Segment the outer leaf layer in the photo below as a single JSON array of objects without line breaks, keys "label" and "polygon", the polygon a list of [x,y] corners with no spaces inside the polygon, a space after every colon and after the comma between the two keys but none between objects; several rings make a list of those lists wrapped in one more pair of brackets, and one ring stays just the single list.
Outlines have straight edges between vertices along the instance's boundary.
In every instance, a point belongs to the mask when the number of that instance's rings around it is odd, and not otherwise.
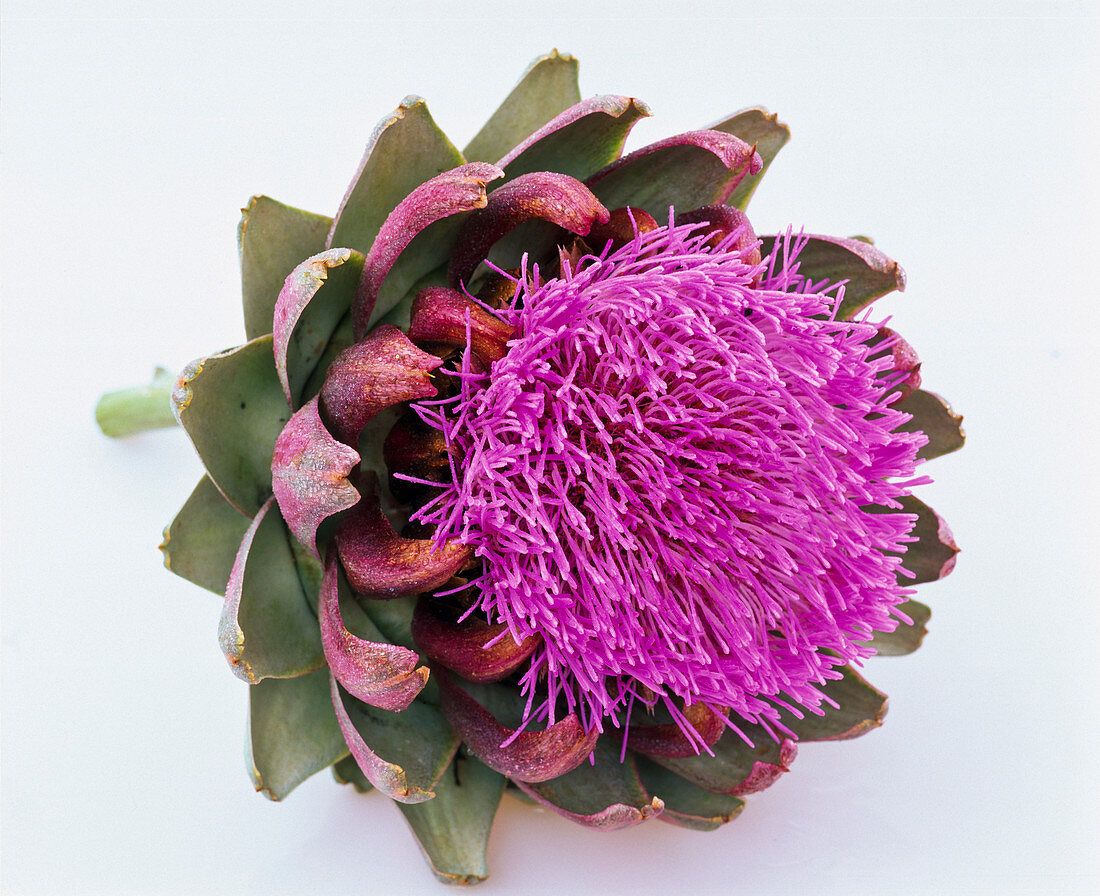
[{"label": "outer leaf layer", "polygon": [[821,688],[827,700],[835,702],[838,706],[822,705],[823,715],[818,715],[808,712],[801,720],[785,713],[782,721],[801,741],[842,740],[855,738],[874,728],[880,727],[888,709],[887,697],[864,680],[853,668],[847,666],[840,669],[843,678],[826,682]]},{"label": "outer leaf layer", "polygon": [[682,211],[724,203],[735,187],[747,174],[760,172],[762,165],[752,146],[731,135],[716,131],[693,131],[653,143],[626,156],[589,178],[587,182],[599,199],[610,209],[627,205],[643,209],[660,222],[667,222],[670,206]]},{"label": "outer leaf layer", "polygon": [[650,797],[645,791],[638,776],[633,756],[628,753],[621,763],[618,750],[609,737],[603,737],[594,752],[594,763],[585,762],[567,774],[541,783],[516,782],[520,789],[538,801],[579,824],[599,830],[615,830],[635,825],[662,811],[665,806],[659,796]]},{"label": "outer leaf layer", "polygon": [[506,779],[473,758],[458,754],[435,786],[436,799],[415,805],[397,804],[426,855],[436,876],[445,883],[470,884],[483,880],[488,876],[486,852],[490,829],[503,792]]},{"label": "outer leaf layer", "polygon": [[761,773],[770,770],[774,771],[773,779],[788,767],[797,750],[792,740],[778,743],[760,727],[741,725],[742,730],[752,739],[754,746],[750,747],[733,731],[728,730],[713,747],[713,756],[705,754],[684,758],[654,757],[654,761],[699,787],[712,792],[737,794],[755,776],[758,780]]},{"label": "outer leaf layer", "polygon": [[300,581],[287,530],[271,498],[259,511],[242,540],[229,580],[219,628],[219,639],[224,653],[238,677],[252,683],[268,677],[283,678],[294,677],[320,668],[325,662],[316,618],[312,614]]},{"label": "outer leaf layer", "polygon": [[249,519],[228,503],[209,477],[204,475],[182,508],[164,532],[164,540],[160,547],[163,553],[166,568],[184,578],[213,592],[224,595],[240,542],[249,526]]},{"label": "outer leaf layer", "polygon": [[912,419],[898,428],[898,431],[910,432],[921,431],[927,435],[929,441],[918,450],[918,458],[929,460],[956,451],[964,445],[965,437],[962,425],[963,417],[954,412],[950,405],[937,394],[918,389],[894,405],[896,409],[912,415]]},{"label": "outer leaf layer", "polygon": [[735,788],[730,792],[736,796],[742,796],[761,791],[768,788],[785,773],[789,770],[790,766],[797,754],[797,744],[793,740],[785,739],[780,742],[778,749],[779,758],[777,762],[763,761],[756,761],[745,779]]},{"label": "outer leaf layer", "polygon": [[664,811],[657,817],[662,821],[695,830],[707,831],[716,829],[739,815],[746,803],[742,798],[727,794],[715,794],[695,786],[665,768],[638,756],[636,762],[639,775],[645,791],[652,796],[660,798],[664,805]]},{"label": "outer leaf layer", "polygon": [[650,114],[649,107],[637,100],[621,96],[607,95],[584,100],[561,113],[506,154],[497,164],[504,169],[508,180],[524,174],[537,171],[552,171],[583,180],[619,157],[627,135],[638,120]]},{"label": "outer leaf layer", "polygon": [[561,112],[580,102],[577,59],[568,55],[562,56],[556,50],[535,60],[523,75],[516,86],[493,115],[462,152],[468,161],[494,161],[498,159]]},{"label": "outer leaf layer", "polygon": [[329,696],[328,674],[323,668],[311,673],[292,679],[267,679],[250,687],[250,715],[248,749],[251,772],[256,789],[272,800],[281,800],[306,778],[348,755],[348,749],[336,719]]},{"label": "outer leaf layer", "polygon": [[350,784],[360,793],[364,794],[373,791],[374,787],[363,773],[354,757],[349,755],[334,764],[332,768],[334,779],[341,784]]},{"label": "outer leaf layer", "polygon": [[325,240],[332,223],[330,218],[295,209],[264,196],[255,196],[244,210],[238,230],[238,244],[240,256],[245,328],[247,338],[251,340],[271,332],[274,306],[285,279],[297,264],[325,248]]},{"label": "outer leaf layer", "polygon": [[422,97],[408,96],[392,115],[382,120],[371,135],[358,170],[341,204],[325,247],[348,246],[364,254],[369,252],[386,218],[416,187],[442,172],[463,164],[463,158],[434,122]]},{"label": "outer leaf layer", "polygon": [[271,495],[271,463],[275,441],[290,415],[274,364],[272,335],[266,335],[234,349],[193,362],[180,374],[172,399],[177,418],[190,437],[212,480],[231,503],[247,516],[253,516]]},{"label": "outer leaf layer", "polygon": [[912,578],[899,574],[899,581],[908,584],[917,584],[937,580],[947,575],[953,570],[959,549],[947,524],[934,510],[914,497],[910,496],[902,499],[902,512],[916,514],[917,518],[910,535],[918,540],[909,544],[903,558],[903,568],[913,574]]},{"label": "outer leaf layer", "polygon": [[342,732],[353,756],[367,779],[382,792],[394,800],[405,803],[418,803],[431,799],[434,795],[432,788],[449,764],[459,746],[459,740],[438,710],[417,700],[401,713],[392,713],[365,705],[351,698],[344,697],[336,679],[331,678],[331,697]]},{"label": "outer leaf layer", "polygon": [[712,125],[710,129],[735,135],[745,142],[754,146],[763,163],[760,171],[743,179],[725,202],[730,205],[744,210],[776,155],[790,138],[790,130],[786,125],[778,122],[776,114],[770,114],[761,108],[751,108],[739,112]]},{"label": "outer leaf layer", "polygon": [[[877,299],[895,290],[904,291],[906,283],[904,271],[897,263],[870,244],[862,240],[806,235],[807,242],[798,257],[799,273],[815,281],[826,280],[830,283],[846,281],[844,297],[837,315],[840,319],[850,319],[859,311]],[[776,236],[763,236],[761,250],[764,256],[770,255],[776,247]],[[782,250],[782,239],[778,246]]]},{"label": "outer leaf layer", "polygon": [[870,643],[880,656],[905,655],[911,653],[919,647],[927,632],[927,623],[931,615],[931,610],[925,605],[913,599],[900,604],[898,608],[911,618],[912,623],[899,623],[897,628],[892,632],[876,632]]},{"label": "outer leaf layer", "polygon": [[897,380],[891,387],[892,396],[889,400],[891,404],[896,404],[908,398],[921,385],[921,362],[914,348],[890,327],[879,327],[875,343],[876,349],[869,357],[878,360],[889,358],[891,366],[881,374]]}]

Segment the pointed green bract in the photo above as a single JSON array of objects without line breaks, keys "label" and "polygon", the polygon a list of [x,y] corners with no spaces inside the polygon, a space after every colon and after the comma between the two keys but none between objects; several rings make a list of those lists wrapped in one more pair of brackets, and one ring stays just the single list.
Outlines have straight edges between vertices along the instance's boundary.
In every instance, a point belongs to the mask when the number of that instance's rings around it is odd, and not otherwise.
[{"label": "pointed green bract", "polygon": [[[372,753],[382,762],[396,768],[401,774],[400,787],[416,794],[425,793],[425,797],[417,796],[413,801],[419,802],[431,798],[432,790],[452,760],[459,745],[459,739],[438,709],[416,700],[400,713],[372,707],[344,693],[341,698],[351,724]],[[389,796],[400,800],[398,794],[390,791]]]},{"label": "pointed green bract", "polygon": [[528,136],[561,112],[580,101],[578,81],[578,62],[574,56],[559,54],[556,50],[535,60],[502,104],[462,152],[468,161],[496,162]]},{"label": "pointed green bract", "polygon": [[508,180],[533,171],[550,171],[571,176],[582,181],[620,157],[626,137],[637,121],[650,114],[644,103],[630,98],[615,96],[603,96],[584,101],[576,116],[563,121],[561,126],[548,132],[521,149],[513,158],[511,153],[500,160]]},{"label": "pointed green bract", "polygon": [[770,114],[761,108],[750,108],[739,112],[710,126],[711,129],[735,135],[750,145],[754,145],[763,163],[763,167],[757,174],[746,176],[727,199],[726,204],[744,210],[778,152],[790,140],[790,131],[787,125],[780,123],[775,114]]},{"label": "pointed green bract", "polygon": [[252,684],[266,678],[291,678],[321,668],[325,662],[318,623],[302,586],[288,530],[272,497],[257,514],[241,542],[228,584],[219,627],[219,638],[223,652],[238,676]]},{"label": "pointed green bract", "polygon": [[256,789],[272,800],[281,800],[305,779],[348,755],[348,747],[342,735],[331,704],[327,669],[321,669],[302,676],[286,679],[267,679],[249,687],[250,715],[247,746],[250,769]]},{"label": "pointed green bract", "polygon": [[918,450],[918,458],[928,460],[953,452],[962,447],[965,441],[965,434],[962,427],[963,417],[955,413],[948,402],[934,393],[918,389],[902,400],[894,404],[892,408],[912,415],[912,420],[898,427],[899,432],[924,432],[928,438],[928,442]]},{"label": "pointed green bract", "polygon": [[238,247],[240,256],[244,318],[246,335],[250,340],[271,332],[274,306],[285,279],[302,260],[323,250],[332,222],[331,218],[295,209],[264,196],[254,196],[243,212],[238,229]]},{"label": "pointed green bract", "polygon": [[228,503],[209,477],[204,475],[184,505],[164,531],[164,539],[160,547],[166,568],[189,581],[220,595],[224,595],[240,542],[249,526],[249,519]]},{"label": "pointed green bract", "polygon": [[910,535],[917,540],[908,545],[902,561],[904,567],[912,576],[899,575],[899,582],[910,585],[939,580],[953,569],[958,551],[951,533],[945,522],[932,508],[913,496],[901,498],[902,512],[916,514],[917,518]]},{"label": "pointed green bract", "polygon": [[581,824],[606,830],[630,826],[646,819],[661,810],[661,804],[645,792],[638,775],[633,754],[628,753],[620,763],[619,748],[606,736],[600,739],[593,753],[594,762],[586,761],[565,775],[540,783],[520,784],[521,788],[539,801],[554,808]]},{"label": "pointed green bract", "polygon": [[177,417],[191,439],[210,477],[229,501],[243,513],[253,516],[271,495],[271,462],[276,439],[291,415],[275,369],[271,337],[269,333],[237,348],[193,362],[181,374],[172,397]]},{"label": "pointed green bract", "polygon": [[323,569],[318,559],[314,557],[310,551],[294,538],[288,527],[288,540],[295,563],[297,575],[311,613],[317,614],[318,597],[323,574]]},{"label": "pointed green bract", "polygon": [[[837,313],[838,319],[849,320],[858,312],[877,299],[895,290],[904,290],[906,281],[904,272],[898,264],[863,238],[840,238],[806,235],[806,244],[798,256],[799,273],[815,282],[826,281],[831,285],[845,280],[843,300]],[[762,236],[761,252],[767,258],[778,245],[779,252],[783,250],[783,237]],[[791,240],[802,240],[797,233]]]},{"label": "pointed green bract", "polygon": [[[356,597],[341,570],[338,577],[339,603],[344,627],[356,637],[377,643],[395,643],[377,626]],[[388,601],[375,601],[364,598],[363,603],[370,605],[390,603]]]},{"label": "pointed green bract", "polygon": [[704,831],[714,830],[736,817],[745,806],[745,801],[739,797],[726,794],[717,794],[699,788],[665,768],[639,755],[636,759],[637,769],[644,788],[649,795],[660,798],[664,804],[664,811],[658,816],[660,820],[690,829]]},{"label": "pointed green bract", "polygon": [[734,186],[748,174],[754,161],[751,146],[730,137],[697,132],[669,139],[634,152],[609,169],[590,178],[588,182],[596,196],[609,209],[627,206],[644,209],[660,223],[668,223],[669,209],[688,210],[722,203]]},{"label": "pointed green bract", "polygon": [[684,758],[649,757],[654,761],[690,782],[706,790],[719,793],[728,793],[739,787],[749,776],[756,762],[782,766],[781,746],[759,726],[738,723],[738,727],[753,741],[754,746],[749,746],[735,731],[727,730],[712,748],[713,756],[704,753]]},{"label": "pointed green bract", "polygon": [[397,804],[412,829],[434,872],[441,881],[460,885],[475,883],[488,877],[486,853],[490,829],[502,795],[506,779],[477,760],[460,752],[435,785],[435,799],[419,804]]},{"label": "pointed green bract", "polygon": [[932,613],[926,605],[914,600],[909,600],[899,605],[899,609],[911,618],[912,623],[899,623],[893,632],[877,632],[869,643],[880,656],[893,656],[906,655],[915,651],[921,644],[927,632],[927,623]]},{"label": "pointed green bract", "polygon": [[803,719],[798,719],[785,711],[781,722],[797,735],[800,741],[838,740],[854,738],[880,726],[887,710],[887,696],[871,686],[850,666],[841,667],[842,678],[828,682],[820,688],[828,699],[837,703],[837,708],[822,702],[823,715],[815,715],[807,710]]},{"label": "pointed green bract", "polygon": [[332,226],[326,247],[349,247],[367,255],[387,215],[417,186],[442,172],[463,164],[463,157],[434,122],[423,99],[410,95],[390,116],[379,123],[370,138],[359,168],[346,194]]}]

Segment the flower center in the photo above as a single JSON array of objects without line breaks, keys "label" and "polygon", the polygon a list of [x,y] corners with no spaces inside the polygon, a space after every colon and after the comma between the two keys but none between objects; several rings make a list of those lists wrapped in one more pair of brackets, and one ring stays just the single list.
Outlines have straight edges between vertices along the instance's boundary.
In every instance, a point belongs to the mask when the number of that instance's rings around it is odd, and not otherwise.
[{"label": "flower center", "polygon": [[475,583],[482,611],[507,624],[517,641],[537,631],[544,639],[521,683],[526,694],[539,694],[528,715],[553,718],[563,704],[599,728],[638,698],[727,707],[751,721],[777,719],[776,702],[816,706],[822,699],[816,685],[839,674],[833,668],[870,653],[861,642],[895,625],[891,609],[905,598],[895,579],[911,520],[897,514],[866,511],[908,493],[892,479],[912,474],[917,437],[892,432],[906,417],[888,408],[889,361],[873,357],[877,325],[833,320],[837,291],[821,293],[797,275],[796,250],[761,266],[729,238],[715,246],[693,225],[659,228],[605,257],[593,257],[540,286],[523,278],[513,308],[500,313],[517,330],[506,355],[484,374],[461,372],[461,390],[451,409],[432,417],[461,461],[455,481],[417,517],[436,526],[439,541],[452,537],[472,546],[483,567]]}]

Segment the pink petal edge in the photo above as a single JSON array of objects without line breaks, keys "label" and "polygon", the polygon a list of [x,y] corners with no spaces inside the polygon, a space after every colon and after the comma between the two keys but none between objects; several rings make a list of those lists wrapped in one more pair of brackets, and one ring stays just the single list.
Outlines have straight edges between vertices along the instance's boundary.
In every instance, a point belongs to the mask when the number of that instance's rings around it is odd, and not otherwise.
[{"label": "pink petal edge", "polygon": [[272,488],[282,514],[294,537],[317,558],[316,531],[326,518],[354,506],[360,499],[359,493],[347,478],[360,461],[359,452],[332,437],[320,418],[319,397],[315,396],[292,416],[276,441],[272,462]]},{"label": "pink petal edge", "polygon": [[332,701],[339,725],[352,755],[368,780],[383,793],[396,801],[408,804],[421,803],[433,798],[435,793],[410,784],[403,768],[382,759],[369,748],[353,724],[345,706],[337,679],[333,675],[330,680]]},{"label": "pink petal edge", "polygon": [[405,709],[422,690],[430,675],[426,666],[419,666],[419,657],[415,652],[393,644],[372,642],[357,637],[345,628],[339,607],[338,562],[334,551],[330,550],[320,590],[318,612],[325,655],[333,675],[348,692],[361,701],[385,710],[398,711]]}]

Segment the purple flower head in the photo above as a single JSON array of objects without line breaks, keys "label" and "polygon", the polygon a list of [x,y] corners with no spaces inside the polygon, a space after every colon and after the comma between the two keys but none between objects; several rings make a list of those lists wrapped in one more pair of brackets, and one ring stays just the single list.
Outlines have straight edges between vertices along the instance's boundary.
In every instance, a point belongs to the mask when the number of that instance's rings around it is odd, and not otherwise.
[{"label": "purple flower head", "polygon": [[519,642],[537,632],[543,639],[521,680],[529,721],[577,711],[588,728],[627,725],[633,702],[664,703],[689,737],[700,740],[679,709],[698,703],[767,725],[778,721],[778,706],[816,709],[823,698],[818,686],[872,652],[864,643],[876,631],[893,631],[907,590],[898,584],[899,568],[914,517],[897,511],[910,486],[922,435],[895,431],[909,416],[891,408],[899,383],[879,324],[836,320],[844,287],[811,282],[797,272],[801,241],[788,235],[765,262],[740,230],[717,240],[694,224],[670,225],[640,234],[618,250],[584,258],[541,286],[537,270],[518,279],[515,302],[499,314],[515,331],[506,355],[479,373],[466,350],[457,398],[419,404],[420,415],[443,432],[453,459],[453,480],[416,518],[436,528],[437,544],[456,537],[482,562],[474,581],[475,605]]}]

